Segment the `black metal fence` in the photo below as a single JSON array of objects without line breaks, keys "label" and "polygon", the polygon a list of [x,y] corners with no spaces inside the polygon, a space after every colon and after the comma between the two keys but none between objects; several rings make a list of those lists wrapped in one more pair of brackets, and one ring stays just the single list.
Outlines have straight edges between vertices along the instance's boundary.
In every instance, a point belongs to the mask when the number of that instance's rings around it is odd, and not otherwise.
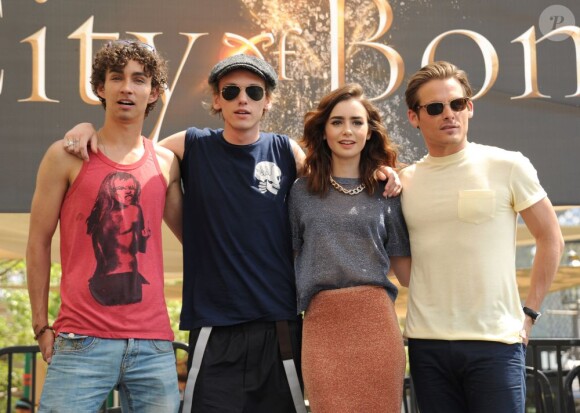
[{"label": "black metal fence", "polygon": [[580,394],[578,389],[580,384],[580,337],[570,339],[535,339],[530,341],[527,351],[528,379],[528,395],[533,394],[533,403],[536,410],[528,410],[531,412],[544,413],[575,413],[580,411]]},{"label": "black metal fence", "polygon": [[[526,409],[526,413],[575,413],[580,411],[580,338],[572,339],[535,339],[530,341],[527,352],[527,388],[528,386]],[[14,403],[14,381],[23,382],[28,386],[30,400],[37,400],[36,385],[38,374],[37,360],[41,360],[38,345],[8,347],[0,349],[0,373],[6,377],[0,377],[0,400],[5,400],[6,413],[11,413],[11,407]],[[414,397],[413,382],[408,376],[405,380],[405,392],[403,408],[404,413],[419,413]],[[188,347],[185,343],[173,342],[174,350],[188,352]],[[22,357],[28,356],[27,370],[23,368]],[[104,406],[102,412],[118,411],[118,408],[112,408]],[[26,375],[25,381],[15,375],[19,374]]]}]

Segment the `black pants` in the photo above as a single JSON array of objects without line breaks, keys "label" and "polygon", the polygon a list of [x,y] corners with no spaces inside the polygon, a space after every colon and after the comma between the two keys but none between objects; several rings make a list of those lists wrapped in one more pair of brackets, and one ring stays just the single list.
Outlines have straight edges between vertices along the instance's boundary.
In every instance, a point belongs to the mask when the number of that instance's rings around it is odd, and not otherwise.
[{"label": "black pants", "polygon": [[420,411],[424,413],[523,413],[525,409],[526,384],[525,379],[525,350],[522,344],[508,344],[486,341],[457,341],[408,339],[410,367]]},{"label": "black pants", "polygon": [[[192,411],[207,413],[285,413],[296,412],[280,354],[275,322],[255,321],[232,326],[213,327],[210,335],[194,390]],[[289,322],[291,343],[295,362],[301,384],[302,380],[300,367],[301,361],[302,320]],[[200,330],[199,328],[190,332],[189,342],[190,350],[188,364],[190,370],[193,353]]]}]

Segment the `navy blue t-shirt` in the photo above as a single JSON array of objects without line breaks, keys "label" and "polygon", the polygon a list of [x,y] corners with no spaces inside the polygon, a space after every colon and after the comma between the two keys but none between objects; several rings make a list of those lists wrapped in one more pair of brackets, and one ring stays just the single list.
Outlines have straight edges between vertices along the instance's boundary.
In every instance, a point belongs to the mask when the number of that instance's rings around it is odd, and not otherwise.
[{"label": "navy blue t-shirt", "polygon": [[296,319],[296,294],[287,203],[287,196],[296,177],[296,165],[288,136],[261,132],[258,142],[248,145],[232,145],[223,138],[223,130],[189,128],[186,133],[184,157],[181,166],[184,185],[183,246],[184,271],[183,304],[179,329],[190,330],[198,327],[232,325],[255,320],[271,321]]}]

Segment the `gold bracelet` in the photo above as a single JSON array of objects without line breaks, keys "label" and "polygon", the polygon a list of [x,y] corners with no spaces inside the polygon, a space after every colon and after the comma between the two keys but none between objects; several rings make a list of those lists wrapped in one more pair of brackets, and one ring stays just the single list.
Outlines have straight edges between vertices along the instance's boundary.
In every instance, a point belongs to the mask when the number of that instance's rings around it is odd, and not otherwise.
[{"label": "gold bracelet", "polygon": [[47,330],[51,330],[54,334],[54,328],[48,324],[46,325],[40,329],[40,331],[34,336],[34,340],[38,340]]}]

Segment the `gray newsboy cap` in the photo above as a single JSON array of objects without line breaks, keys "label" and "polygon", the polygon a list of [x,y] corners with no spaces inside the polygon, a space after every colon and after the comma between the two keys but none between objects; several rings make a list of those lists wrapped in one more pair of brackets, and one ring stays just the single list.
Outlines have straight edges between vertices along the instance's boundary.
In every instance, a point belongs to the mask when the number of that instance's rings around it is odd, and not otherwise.
[{"label": "gray newsboy cap", "polygon": [[252,72],[258,75],[264,79],[266,83],[272,90],[276,88],[277,84],[277,74],[271,65],[264,60],[254,56],[242,54],[238,54],[229,57],[219,62],[214,66],[209,75],[208,82],[210,85],[215,84],[225,75],[233,70],[244,69]]}]

